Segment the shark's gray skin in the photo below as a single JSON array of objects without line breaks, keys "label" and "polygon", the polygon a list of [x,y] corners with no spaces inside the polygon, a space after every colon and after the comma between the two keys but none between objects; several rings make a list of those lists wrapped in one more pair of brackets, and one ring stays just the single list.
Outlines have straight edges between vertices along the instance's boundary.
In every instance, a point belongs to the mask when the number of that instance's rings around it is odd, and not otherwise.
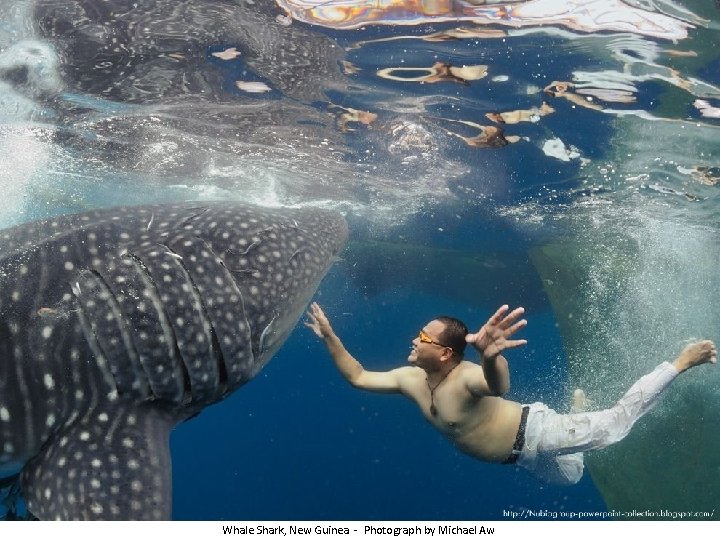
[{"label": "shark's gray skin", "polygon": [[223,99],[222,76],[206,58],[208,47],[222,45],[236,47],[244,64],[285,96],[307,102],[327,99],[324,89],[345,89],[348,83],[339,63],[345,56],[344,51],[331,39],[311,30],[304,25],[283,26],[275,18],[284,12],[271,0],[142,0],[105,0],[101,2],[88,2],[84,0],[35,0],[33,17],[38,35],[54,45],[64,58],[62,72],[70,90],[123,102],[146,103],[154,101],[166,103],[169,98],[190,96],[203,101]]},{"label": "shark's gray skin", "polygon": [[222,399],[255,376],[288,336],[333,260],[347,240],[347,225],[339,214],[315,209],[275,210],[231,203],[190,203],[101,210],[22,225],[0,232],[0,478],[22,467],[20,482],[30,512],[41,519],[169,519],[171,510],[169,434],[175,424]]}]

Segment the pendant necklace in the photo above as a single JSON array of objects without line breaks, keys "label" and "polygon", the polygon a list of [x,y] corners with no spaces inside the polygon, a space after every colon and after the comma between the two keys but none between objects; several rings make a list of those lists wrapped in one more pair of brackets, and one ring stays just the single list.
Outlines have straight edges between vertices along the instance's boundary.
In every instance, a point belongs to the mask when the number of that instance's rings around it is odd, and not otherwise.
[{"label": "pendant necklace", "polygon": [[450,369],[434,386],[431,386],[426,375],[426,382],[430,391],[431,402],[430,411],[432,416],[437,416],[437,409],[434,403],[434,394],[436,390],[446,379],[450,374],[459,364],[458,363]]}]

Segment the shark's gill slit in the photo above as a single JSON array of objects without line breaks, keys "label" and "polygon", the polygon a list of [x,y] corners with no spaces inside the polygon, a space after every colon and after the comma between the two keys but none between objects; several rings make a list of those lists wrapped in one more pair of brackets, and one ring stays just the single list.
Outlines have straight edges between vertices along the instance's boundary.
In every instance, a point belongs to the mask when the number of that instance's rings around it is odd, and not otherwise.
[{"label": "shark's gill slit", "polygon": [[[146,378],[137,376],[144,372],[137,349],[132,338],[130,329],[115,294],[101,273],[91,268],[88,276],[94,279],[94,284],[99,290],[98,297],[106,302],[112,316],[117,323],[123,347],[119,351],[126,353],[130,367],[136,375],[130,384],[129,393],[146,396],[150,393]],[[123,375],[119,373],[125,366],[114,364],[117,359],[124,358],[121,353],[116,359],[114,354],[106,357],[120,392],[123,393],[124,388],[120,381]],[[124,373],[125,377],[129,371]],[[80,297],[77,302],[80,303]]]},{"label": "shark's gill slit", "polygon": [[[250,339],[250,343],[253,343],[252,327],[247,317],[247,312],[245,308],[245,302],[242,290],[233,273],[227,266],[224,261],[214,250],[210,242],[202,238],[197,237],[204,245],[211,255],[215,257],[222,267],[228,271],[227,274],[235,288],[239,299],[240,311],[243,317],[242,322],[248,330],[248,332]],[[252,243],[257,245],[261,242],[259,241]],[[253,361],[258,359],[254,356]],[[248,250],[253,246],[251,245]],[[254,352],[253,348],[250,349]]]},{"label": "shark's gill slit", "polygon": [[161,302],[159,290],[156,282],[150,270],[145,263],[138,255],[131,251],[127,251],[124,256],[130,259],[134,262],[136,269],[149,293],[147,297],[153,305],[157,313],[165,340],[167,344],[169,357],[172,362],[174,370],[181,375],[183,391],[182,402],[191,399],[191,387],[189,374],[181,351],[178,344],[176,334],[170,322],[164,307]]},{"label": "shark's gill slit", "polygon": [[218,395],[224,395],[228,388],[228,376],[221,347],[206,306],[199,288],[193,279],[184,261],[183,257],[166,244],[158,244],[166,250],[168,255],[172,256],[175,260],[177,265],[181,268],[185,279],[190,286],[190,292],[199,308],[198,314],[201,318],[206,333],[205,337],[211,345],[212,357],[217,367],[219,379]]},{"label": "shark's gill slit", "polygon": [[107,360],[106,356],[96,338],[96,335],[89,318],[85,312],[81,298],[82,293],[79,288],[73,288],[72,290],[77,299],[77,311],[76,311],[81,328],[90,349],[94,355],[103,377],[109,386],[117,393],[118,391],[114,373]]}]

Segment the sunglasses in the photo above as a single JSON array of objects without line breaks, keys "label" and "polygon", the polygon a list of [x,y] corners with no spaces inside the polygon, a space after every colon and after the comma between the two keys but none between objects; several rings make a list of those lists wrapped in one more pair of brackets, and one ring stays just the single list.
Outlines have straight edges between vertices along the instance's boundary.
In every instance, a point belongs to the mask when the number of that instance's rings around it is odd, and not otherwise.
[{"label": "sunglasses", "polygon": [[419,331],[418,337],[420,341],[420,342],[425,343],[433,344],[441,347],[448,348],[453,351],[452,347],[447,346],[440,343],[434,340],[422,330]]}]

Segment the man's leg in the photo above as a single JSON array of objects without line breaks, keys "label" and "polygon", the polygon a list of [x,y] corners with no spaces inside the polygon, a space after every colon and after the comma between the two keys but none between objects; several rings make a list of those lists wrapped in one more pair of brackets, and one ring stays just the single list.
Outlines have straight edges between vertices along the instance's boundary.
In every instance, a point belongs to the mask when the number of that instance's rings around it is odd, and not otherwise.
[{"label": "man's leg", "polygon": [[[572,485],[580,481],[584,472],[584,454],[580,452],[569,454],[545,454],[537,455],[535,461],[532,465],[531,469],[534,475],[544,482],[559,485]],[[570,412],[575,413],[586,412],[588,405],[588,401],[585,394],[580,388],[574,391],[571,403]]]},{"label": "man's leg", "polygon": [[539,453],[562,455],[604,448],[621,440],[628,434],[635,422],[655,406],[661,393],[678,376],[678,369],[666,362],[657,367],[654,371],[640,378],[613,407],[605,410],[592,412],[580,412],[563,415],[550,411],[541,416],[542,428],[539,432],[535,450]]},{"label": "man's leg", "polygon": [[[543,477],[542,470],[545,463],[553,463],[552,470],[564,472],[560,477],[546,478],[550,481],[568,483],[579,480],[582,474],[582,456],[579,452],[604,448],[623,439],[637,420],[655,406],[661,394],[680,372],[705,363],[717,364],[717,350],[713,341],[705,340],[687,345],[673,363],[664,362],[652,372],[640,378],[612,408],[603,411],[593,412],[579,412],[561,415],[539,402],[530,405],[525,432],[525,446],[516,463]],[[576,394],[578,399],[585,396]]]},{"label": "man's leg", "polygon": [[580,481],[584,473],[584,455],[581,451],[571,454],[559,455],[546,453],[537,455],[534,463],[529,467],[521,463],[524,466],[536,477],[543,482],[556,485],[573,485]]}]

